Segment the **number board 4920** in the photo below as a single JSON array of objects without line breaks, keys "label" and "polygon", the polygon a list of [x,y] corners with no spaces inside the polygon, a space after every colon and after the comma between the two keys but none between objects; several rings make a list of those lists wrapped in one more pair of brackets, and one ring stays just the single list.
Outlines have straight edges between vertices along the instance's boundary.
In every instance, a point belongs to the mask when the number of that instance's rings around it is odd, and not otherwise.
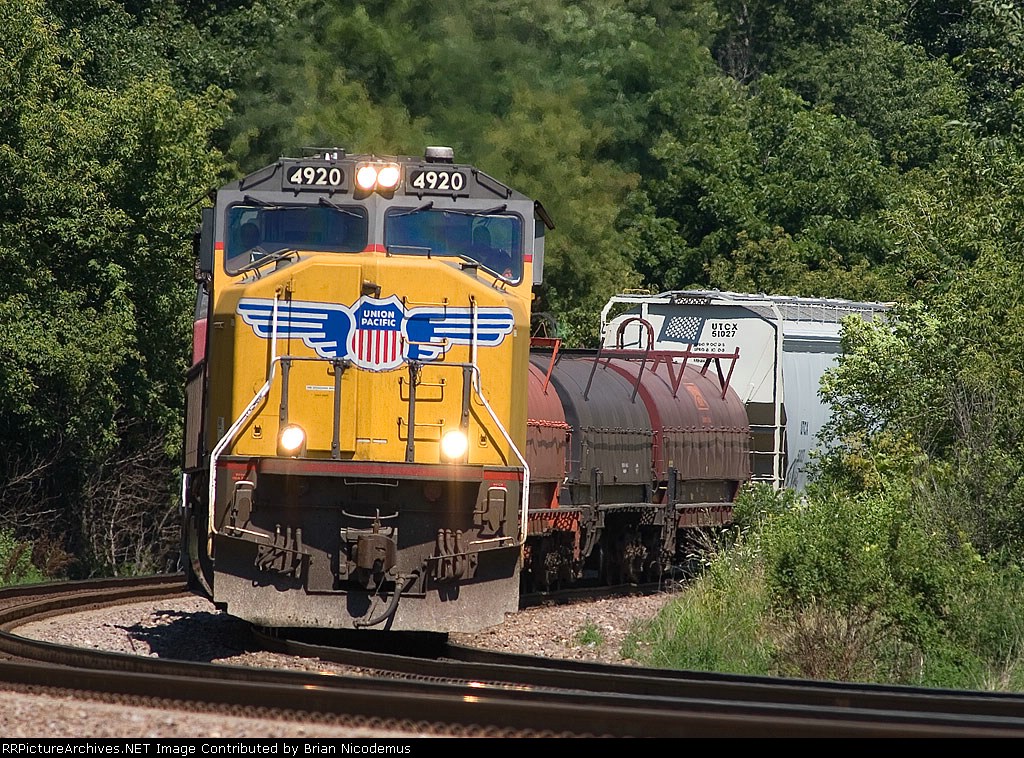
[{"label": "number board 4920", "polygon": [[306,163],[297,163],[286,166],[283,181],[284,188],[296,191],[309,190],[324,191],[335,191],[342,190],[346,185],[345,173],[339,166],[328,163]]},{"label": "number board 4920", "polygon": [[406,191],[411,194],[463,195],[469,196],[469,180],[465,172],[457,169],[441,168],[427,168],[417,167],[408,169],[406,185]]}]

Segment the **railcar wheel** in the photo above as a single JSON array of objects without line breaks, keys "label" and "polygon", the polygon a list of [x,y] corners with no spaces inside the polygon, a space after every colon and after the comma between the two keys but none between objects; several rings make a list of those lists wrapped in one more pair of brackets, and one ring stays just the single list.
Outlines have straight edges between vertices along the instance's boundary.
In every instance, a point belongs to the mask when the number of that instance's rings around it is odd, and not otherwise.
[{"label": "railcar wheel", "polygon": [[598,557],[599,575],[599,581],[608,586],[615,586],[621,584],[623,580],[622,555],[617,552],[617,546],[603,535]]}]

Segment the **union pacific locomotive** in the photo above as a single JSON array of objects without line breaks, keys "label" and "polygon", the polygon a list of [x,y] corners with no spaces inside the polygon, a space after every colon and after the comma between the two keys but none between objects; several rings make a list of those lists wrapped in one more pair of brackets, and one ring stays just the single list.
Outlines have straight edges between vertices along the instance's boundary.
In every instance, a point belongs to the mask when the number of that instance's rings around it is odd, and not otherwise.
[{"label": "union pacific locomotive", "polygon": [[182,560],[191,587],[233,615],[267,627],[323,627],[440,632],[471,631],[499,623],[518,608],[520,588],[545,589],[595,577],[605,582],[654,579],[679,556],[681,532],[729,521],[729,504],[749,472],[749,432],[742,406],[728,385],[728,357],[646,350],[564,351],[556,340],[532,340],[530,333],[532,286],[542,281],[545,230],[554,227],[542,205],[471,165],[456,163],[451,148],[429,147],[423,157],[350,155],[336,148],[278,162],[219,189],[195,237],[198,288],[192,367],[187,377],[184,457]]}]

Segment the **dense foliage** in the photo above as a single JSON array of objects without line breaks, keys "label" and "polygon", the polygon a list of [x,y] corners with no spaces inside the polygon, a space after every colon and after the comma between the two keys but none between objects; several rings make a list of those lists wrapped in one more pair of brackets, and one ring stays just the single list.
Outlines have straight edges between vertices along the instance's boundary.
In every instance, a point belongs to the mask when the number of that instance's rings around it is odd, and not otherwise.
[{"label": "dense foliage", "polygon": [[903,479],[855,497],[819,489],[803,499],[759,485],[745,492],[738,503],[739,527],[729,536],[728,549],[711,562],[700,583],[627,642],[626,653],[655,665],[753,674],[850,681],[885,682],[949,688],[984,690],[1024,690],[1024,660],[1019,652],[1024,629],[1021,599],[1024,588],[1024,576],[1016,565],[987,560],[966,542],[935,531],[931,513],[922,506],[911,481]]},{"label": "dense foliage", "polygon": [[554,314],[569,344],[593,343],[600,309],[610,294],[632,286],[664,291],[692,286],[898,302],[894,321],[884,326],[851,324],[845,336],[846,355],[822,388],[839,410],[828,430],[834,445],[803,503],[761,521],[750,577],[763,588],[764,605],[796,625],[863,617],[874,638],[890,644],[889,671],[905,671],[906,649],[925,650],[929,640],[982,633],[986,625],[942,611],[954,601],[998,595],[969,585],[968,566],[992,566],[986,587],[1009,587],[1024,540],[1024,328],[1024,150],[1023,13],[1005,0],[555,0],[388,1],[279,0],[0,0],[0,255],[7,275],[0,286],[1,531],[34,544],[35,565],[50,575],[152,570],[174,560],[175,478],[193,286],[190,238],[202,197],[222,180],[308,146],[341,146],[353,151],[419,154],[426,144],[451,144],[458,155],[541,200],[555,219],[536,310]]}]

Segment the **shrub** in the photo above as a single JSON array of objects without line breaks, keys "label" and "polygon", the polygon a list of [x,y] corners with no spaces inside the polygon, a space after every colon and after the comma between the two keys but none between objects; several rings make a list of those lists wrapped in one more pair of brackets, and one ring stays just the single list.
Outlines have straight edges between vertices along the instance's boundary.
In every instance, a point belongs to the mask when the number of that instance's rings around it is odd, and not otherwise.
[{"label": "shrub", "polygon": [[43,582],[46,578],[41,571],[34,566],[31,560],[33,547],[31,542],[19,541],[10,530],[0,530],[0,585],[10,585],[25,584]]},{"label": "shrub", "polygon": [[752,553],[741,540],[712,560],[703,573],[679,599],[665,606],[656,618],[632,631],[623,645],[623,655],[653,666],[683,669],[720,671],[754,675],[770,673],[773,656],[771,640],[762,634],[767,604],[760,568]]}]

